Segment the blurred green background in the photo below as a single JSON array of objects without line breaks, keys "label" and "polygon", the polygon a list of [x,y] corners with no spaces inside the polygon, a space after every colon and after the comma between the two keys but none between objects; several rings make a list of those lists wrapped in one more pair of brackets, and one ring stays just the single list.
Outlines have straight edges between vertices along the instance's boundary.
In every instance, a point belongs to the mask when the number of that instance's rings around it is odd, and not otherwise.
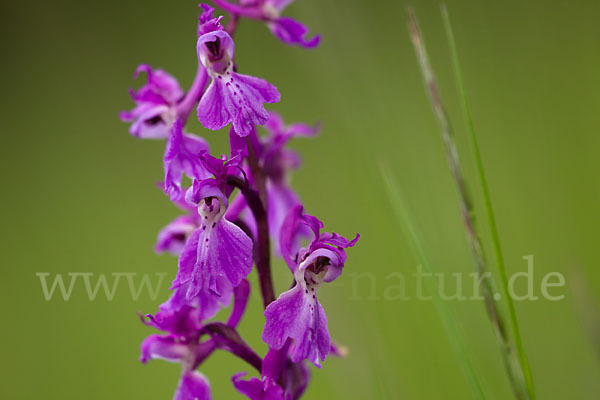
[{"label": "blurred green background", "polygon": [[[156,360],[144,366],[137,361],[140,341],[154,330],[140,324],[135,311],[152,312],[166,298],[177,260],[152,252],[157,231],[179,213],[154,185],[162,176],[163,143],[134,139],[118,118],[118,111],[133,106],[126,89],[140,85],[131,78],[136,65],[143,62],[168,70],[187,89],[196,70],[195,37],[197,10],[194,1],[167,2],[134,0],[89,2],[58,0],[52,1],[3,2],[1,7],[2,135],[1,155],[2,201],[2,305],[0,399],[169,399],[174,394],[180,367]],[[386,162],[404,191],[436,271],[471,273],[472,266],[439,133],[426,96],[406,26],[406,1],[300,0],[286,11],[323,35],[322,45],[314,52],[282,45],[259,23],[244,21],[238,31],[236,60],[244,72],[265,78],[279,87],[283,100],[274,107],[289,121],[323,122],[320,138],[294,142],[305,162],[292,180],[308,211],[324,220],[326,228],[350,236],[359,231],[363,238],[349,253],[349,261],[339,282],[320,291],[333,338],[351,350],[346,360],[330,358],[313,376],[307,399],[398,399],[469,398],[470,394],[432,302],[414,300],[415,286],[407,281],[409,301],[383,299],[394,271],[409,276],[417,268],[387,199],[377,163]],[[544,274],[557,270],[566,276],[565,300],[517,302],[517,311],[539,399],[596,399],[600,393],[600,369],[594,333],[600,283],[598,264],[600,106],[600,3],[593,1],[447,1],[451,16],[510,273],[525,270],[524,255],[534,254],[536,294]],[[144,295],[134,302],[123,280],[111,302],[101,294],[90,302],[80,280],[70,300],[45,301],[37,273],[111,272],[168,273],[156,301]],[[449,302],[468,340],[474,362],[490,399],[512,398],[496,343],[481,301]],[[475,181],[437,0],[414,1],[414,5],[455,131],[469,181]],[[220,352],[201,368],[212,383],[214,399],[236,398],[229,379],[236,372],[249,369],[231,355]],[[249,342],[264,350],[259,338],[263,322],[256,293],[240,329]],[[207,138],[217,154],[226,152],[227,135],[204,130],[195,120],[188,129]],[[278,291],[290,284],[284,265],[279,260],[274,265]],[[374,282],[355,274],[371,272]]]}]

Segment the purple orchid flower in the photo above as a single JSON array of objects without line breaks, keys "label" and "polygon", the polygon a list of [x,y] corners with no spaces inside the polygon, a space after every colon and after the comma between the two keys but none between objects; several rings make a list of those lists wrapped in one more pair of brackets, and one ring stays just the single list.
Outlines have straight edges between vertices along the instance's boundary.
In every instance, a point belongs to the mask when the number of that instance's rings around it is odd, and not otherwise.
[{"label": "purple orchid flower", "polygon": [[[201,225],[201,218],[198,214],[196,207],[191,206],[185,202],[185,196],[181,195],[177,198],[171,201],[186,213],[177,217],[163,228],[158,234],[157,241],[154,248],[156,253],[160,253],[167,252],[176,256],[180,255],[190,234]],[[163,182],[160,187],[164,187]]]},{"label": "purple orchid flower", "polygon": [[[142,320],[146,325],[150,325],[169,333],[165,335],[151,335],[142,342],[140,361],[144,363],[153,359],[161,359],[172,362],[180,362],[183,368],[183,373],[174,398],[176,400],[211,400],[209,382],[196,368],[216,349],[220,347],[218,342],[211,338],[203,342],[199,341],[205,319],[211,318],[214,314],[195,299],[191,302],[186,302],[183,291],[178,290],[167,302],[160,306],[160,311],[154,315],[147,315],[149,322]],[[227,325],[233,328],[239,323],[247,305],[250,291],[250,284],[244,279],[234,290],[235,300]]]},{"label": "purple orchid flower", "polygon": [[161,230],[158,235],[157,242],[155,246],[155,252],[160,253],[167,252],[178,257],[180,255],[185,245],[187,238],[198,226],[197,218],[192,215],[182,215],[177,217]]},{"label": "purple orchid flower", "polygon": [[[189,341],[198,340],[199,333],[203,327],[203,321],[212,318],[222,308],[227,306],[231,302],[231,297],[205,297],[204,302],[200,295],[188,302],[185,295],[188,288],[185,286],[177,288],[169,300],[159,306],[159,311],[154,315],[148,314],[142,319],[143,323],[170,334],[178,338],[184,338]],[[240,321],[246,309],[250,291],[249,281],[243,280],[237,287],[233,289],[234,301],[231,313],[226,324],[232,327],[236,327]]]},{"label": "purple orchid flower", "polygon": [[176,79],[161,69],[153,70],[149,65],[143,64],[136,69],[134,76],[136,79],[140,72],[146,72],[148,79],[147,83],[137,91],[130,89],[130,94],[136,105],[134,109],[130,111],[121,111],[120,116],[122,121],[132,123],[130,127],[130,133],[138,138],[151,139],[163,139],[168,137],[172,126],[177,116],[177,112],[176,107],[178,102],[183,96],[183,92]]},{"label": "purple orchid flower", "polygon": [[212,130],[219,130],[231,122],[237,134],[241,136],[247,136],[252,130],[255,125],[263,125],[269,120],[268,114],[264,107],[263,103],[274,103],[280,101],[280,95],[276,87],[261,79],[246,75],[239,74],[234,71],[234,42],[230,35],[218,25],[220,29],[205,33],[198,38],[197,49],[199,60],[206,69],[212,81],[198,104],[197,111],[198,117],[203,126]]},{"label": "purple orchid flower", "polygon": [[261,374],[263,379],[251,378],[248,380],[241,380],[245,376],[244,372],[236,374],[232,377],[232,381],[236,390],[245,395],[252,400],[291,400],[290,394],[284,392],[283,388],[278,384],[280,376],[285,365],[286,349],[277,350],[275,349],[269,349],[263,361]]},{"label": "purple orchid flower", "polygon": [[172,362],[179,362],[184,369],[174,399],[210,399],[210,389],[207,379],[200,373],[194,370],[217,348],[215,343],[212,339],[199,343],[200,331],[203,327],[201,309],[187,304],[179,307],[176,311],[169,306],[165,307],[170,301],[161,306],[161,311],[154,316],[149,315],[150,322],[142,320],[145,324],[154,326],[159,329],[170,333],[166,335],[153,334],[147,337],[141,344],[140,362],[145,363],[154,359],[160,359]]},{"label": "purple orchid flower", "polygon": [[305,48],[315,48],[320,42],[320,36],[318,35],[310,39],[306,38],[309,31],[307,27],[301,23],[289,17],[280,17],[283,11],[294,0],[241,0],[239,5],[231,4],[224,0],[215,0],[215,3],[225,10],[244,17],[257,20],[264,21],[273,34],[284,43],[291,45],[299,45]]},{"label": "purple orchid flower", "polygon": [[[281,349],[289,338],[294,340],[291,358],[293,362],[298,362],[306,358],[318,367],[330,352],[331,344],[325,313],[316,296],[318,290],[323,283],[335,280],[341,273],[346,259],[345,248],[352,247],[358,239],[359,235],[351,241],[335,233],[319,233],[323,225],[317,218],[304,214],[302,205],[293,209],[286,219],[281,231],[281,251],[283,256],[294,275],[296,284],[293,288],[281,294],[278,299],[269,305],[265,311],[266,322],[262,337],[264,342],[274,349]],[[306,225],[313,231],[314,237],[308,247],[296,250],[298,241],[296,239],[302,225]]]},{"label": "purple orchid flower", "polygon": [[190,235],[179,260],[179,269],[172,287],[178,287],[189,282],[186,298],[191,299],[201,294],[221,296],[227,294],[235,287],[250,273],[252,266],[252,240],[237,226],[223,217],[228,207],[228,196],[231,190],[226,186],[226,177],[229,170],[236,167],[239,160],[231,160],[224,162],[204,153],[201,158],[206,168],[215,175],[215,179],[195,180],[192,187],[186,192],[186,201],[190,204],[196,205],[201,219],[201,226]]},{"label": "purple orchid flower", "polygon": [[234,386],[238,391],[253,400],[296,400],[300,398],[304,392],[308,384],[310,377],[308,369],[303,361],[296,363],[292,362],[290,358],[292,346],[288,343],[281,349],[269,349],[264,359],[262,366],[262,379],[254,378],[247,380],[243,380],[245,373],[238,373],[231,378]]},{"label": "purple orchid flower", "polygon": [[174,400],[211,400],[210,386],[206,377],[195,369],[197,360],[206,358],[214,349],[214,343],[210,340],[200,344],[180,343],[178,339],[172,336],[151,335],[142,343],[141,350],[142,354],[139,360],[144,363],[153,359],[162,359],[171,362],[178,362],[182,364],[183,368],[182,374],[174,396]]},{"label": "purple orchid flower", "polygon": [[263,381],[257,378],[253,377],[248,380],[244,380],[242,379],[246,374],[242,372],[237,374],[232,377],[233,384],[237,391],[245,395],[252,400],[291,400],[291,397],[284,395],[284,391],[278,384],[274,383],[270,385],[266,385]]},{"label": "purple orchid flower", "polygon": [[180,119],[176,119],[172,127],[166,147],[163,160],[165,177],[164,184],[165,193],[173,200],[181,196],[181,183],[183,173],[192,179],[205,179],[210,177],[210,172],[208,172],[202,163],[199,154],[208,152],[208,144],[202,139],[198,137],[184,133]]}]

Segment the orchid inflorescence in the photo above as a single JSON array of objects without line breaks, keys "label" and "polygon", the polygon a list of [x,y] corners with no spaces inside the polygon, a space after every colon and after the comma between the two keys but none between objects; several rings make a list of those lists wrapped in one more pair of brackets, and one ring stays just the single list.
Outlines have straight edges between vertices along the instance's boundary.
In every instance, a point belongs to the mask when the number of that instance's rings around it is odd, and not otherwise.
[{"label": "orchid inflorescence", "polygon": [[[305,213],[298,196],[289,186],[289,172],[299,166],[298,155],[285,147],[291,138],[315,136],[319,128],[299,123],[286,125],[278,114],[264,110],[264,104],[281,100],[277,88],[264,80],[237,72],[233,38],[238,22],[243,18],[261,21],[284,43],[309,48],[319,45],[319,36],[307,38],[308,30],[304,25],[280,14],[292,0],[240,0],[236,3],[214,0],[230,17],[225,28],[220,17],[213,17],[213,7],[201,3],[197,41],[198,71],[191,88],[184,93],[176,79],[162,70],[141,64],[135,73],[146,72],[148,80],[138,91],[130,91],[136,108],[120,114],[123,121],[131,123],[130,133],[138,138],[166,140],[163,189],[171,201],[184,212],[159,233],[155,251],[170,253],[178,257],[178,271],[171,287],[172,295],[156,312],[142,317],[143,323],[164,332],[146,337],[141,346],[141,362],[159,358],[182,364],[182,374],[174,399],[211,399],[208,379],[196,369],[217,349],[232,353],[260,372],[261,378],[244,379],[244,372],[232,376],[233,387],[251,399],[298,399],[307,387],[309,376],[306,359],[319,368],[329,353],[340,355],[340,350],[330,340],[324,309],[317,299],[319,286],[340,277],[346,258],[345,249],[354,245],[359,237],[349,240],[335,233],[321,232],[323,225],[320,220]],[[257,270],[265,317],[262,339],[269,347],[263,358],[245,342],[236,329],[245,311],[250,292],[247,278],[254,264]],[[218,130],[230,125],[230,156],[213,157],[205,140],[184,131],[188,118],[195,105],[200,123],[207,129]],[[276,298],[270,272],[271,247],[285,260],[293,276],[293,286]],[[233,302],[228,319],[224,322],[212,321],[216,313]],[[260,124],[268,133],[259,137],[257,129]],[[185,187],[185,176],[191,180],[189,187]]]}]

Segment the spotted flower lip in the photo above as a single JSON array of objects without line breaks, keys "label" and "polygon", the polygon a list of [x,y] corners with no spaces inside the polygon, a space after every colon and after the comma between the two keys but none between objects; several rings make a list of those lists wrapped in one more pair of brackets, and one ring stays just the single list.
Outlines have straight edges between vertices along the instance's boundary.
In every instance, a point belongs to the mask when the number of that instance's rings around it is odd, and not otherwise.
[{"label": "spotted flower lip", "polygon": [[120,115],[121,121],[132,123],[130,127],[130,133],[135,137],[147,139],[164,139],[168,137],[172,126],[177,116],[176,108],[178,101],[182,98],[184,93],[176,79],[163,70],[159,69],[154,70],[148,65],[142,64],[135,70],[134,79],[142,72],[146,72],[148,78],[147,83],[136,91],[131,89],[130,94],[136,105],[134,109],[130,111],[122,111]]},{"label": "spotted flower lip", "polygon": [[237,226],[223,217],[228,207],[228,201],[222,189],[223,185],[216,179],[207,179],[201,181],[195,180],[192,187],[186,192],[186,198],[189,203],[197,205],[199,214],[202,222],[199,228],[191,234],[180,257],[178,273],[173,285],[175,287],[191,282],[185,297],[189,300],[201,294],[220,296],[231,291],[231,288],[238,286],[243,279],[250,273],[252,266],[252,240]]},{"label": "spotted flower lip", "polygon": [[[331,342],[324,309],[317,299],[317,292],[323,283],[335,280],[341,273],[346,258],[345,249],[354,245],[360,236],[351,241],[334,233],[319,233],[323,225],[317,218],[304,214],[302,206],[298,206],[291,211],[285,221],[281,233],[282,254],[293,272],[295,280],[295,287],[281,294],[278,299],[269,305],[265,311],[266,322],[262,337],[264,342],[274,349],[281,349],[289,338],[294,340],[291,358],[294,363],[306,359],[319,367],[331,350]],[[295,239],[302,224],[307,226],[314,232],[314,238],[307,247],[297,250]]]},{"label": "spotted flower lip", "polygon": [[234,53],[234,45],[233,40],[229,34],[221,29],[203,34],[198,38],[197,47],[198,56],[200,61],[206,69],[212,81],[198,104],[197,111],[198,119],[205,128],[215,130],[223,128],[231,122],[236,133],[243,137],[249,135],[255,125],[264,125],[270,117],[264,107],[264,103],[277,103],[280,99],[280,95],[276,87],[262,79],[235,72],[233,63]]}]

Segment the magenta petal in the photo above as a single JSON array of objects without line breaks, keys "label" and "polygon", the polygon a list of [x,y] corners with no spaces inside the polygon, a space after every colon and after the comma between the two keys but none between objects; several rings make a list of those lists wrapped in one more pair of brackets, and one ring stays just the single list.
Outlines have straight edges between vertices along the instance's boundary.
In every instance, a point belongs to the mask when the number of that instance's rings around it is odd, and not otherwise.
[{"label": "magenta petal", "polygon": [[276,87],[261,79],[246,75],[232,73],[231,90],[236,91],[233,87],[234,83],[239,91],[239,97],[234,95],[233,101],[238,110],[234,117],[232,123],[237,134],[241,136],[246,136],[251,133],[255,125],[263,125],[268,121],[269,117],[262,103],[274,103],[280,101],[280,95]]},{"label": "magenta petal", "polygon": [[192,307],[186,304],[174,311],[171,307],[172,303],[170,300],[159,307],[160,309],[156,314],[145,316],[151,321],[146,324],[168,333],[179,338],[193,339],[197,337],[198,332],[202,327],[202,317],[200,308]]},{"label": "magenta petal", "polygon": [[205,128],[213,130],[218,130],[223,128],[231,121],[230,106],[228,108],[226,95],[222,81],[218,79],[214,79],[202,97],[197,107],[197,115],[200,122]]},{"label": "magenta petal", "polygon": [[304,336],[299,340],[296,340],[294,349],[291,357],[293,362],[298,362],[304,359],[311,361],[315,366],[320,367],[321,362],[326,358],[330,350],[330,338],[327,326],[327,319],[322,305],[315,299],[310,317],[310,327],[304,332]]},{"label": "magenta petal", "polygon": [[263,341],[273,348],[278,349],[282,348],[288,337],[295,340],[292,356],[292,361],[298,362],[306,358],[318,367],[330,351],[330,338],[327,328],[327,322],[324,310],[312,292],[308,292],[303,286],[298,283],[295,287],[281,294],[278,299],[270,304],[265,311],[266,322],[262,337]]},{"label": "magenta petal", "polygon": [[200,234],[200,230],[195,230],[188,239],[178,261],[178,271],[172,287],[174,288],[178,287],[191,280],[192,273],[197,259],[197,251]]},{"label": "magenta petal", "polygon": [[236,327],[239,323],[245,311],[250,293],[250,285],[248,281],[244,279],[238,286],[234,288],[234,302],[231,314],[227,321],[227,325],[232,327]]},{"label": "magenta petal", "polygon": [[225,219],[218,221],[208,234],[202,235],[198,246],[206,246],[206,251],[203,259],[198,259],[194,272],[194,276],[188,297],[193,296],[198,292],[208,290],[218,294],[217,277],[224,277],[233,287],[238,286],[243,279],[250,273],[252,266],[252,240],[238,227]]},{"label": "magenta petal", "polygon": [[243,373],[238,373],[232,377],[233,384],[237,391],[245,395],[252,400],[259,400],[262,398],[263,388],[263,382],[256,378],[252,378],[248,381],[240,379],[247,374]]},{"label": "magenta petal", "polygon": [[237,391],[245,395],[252,400],[285,400],[283,389],[275,383],[265,385],[262,381],[254,377],[253,377],[248,380],[243,380],[241,379],[246,373],[238,373],[232,377],[232,381]]},{"label": "magenta petal", "polygon": [[216,75],[207,91],[199,102],[197,110],[199,120],[204,127],[213,130],[221,129],[231,122],[236,133],[240,136],[246,136],[251,133],[255,125],[263,125],[268,121],[269,116],[262,103],[274,103],[279,101],[280,97],[276,87],[261,79],[231,72],[226,75]]},{"label": "magenta petal", "polygon": [[228,306],[231,300],[232,288],[224,278],[220,278],[218,284],[220,295],[208,292],[201,292],[194,298],[190,302],[187,298],[187,294],[190,286],[190,281],[178,286],[174,285],[175,292],[169,299],[159,307],[163,315],[167,315],[180,312],[180,310],[188,308],[193,305],[198,311],[195,316],[195,320],[202,321],[214,317],[221,308]]},{"label": "magenta petal", "polygon": [[286,217],[292,208],[301,204],[299,199],[295,192],[285,184],[270,183],[267,188],[268,192],[268,210],[269,230],[273,243],[273,247],[276,255],[281,255],[281,251],[279,239],[280,237],[281,228]]},{"label": "magenta petal", "polygon": [[201,230],[196,230],[190,236],[179,259],[179,266],[177,275],[173,283],[172,288],[177,289],[170,300],[172,308],[176,309],[187,303],[191,300],[202,310],[202,319],[212,318],[220,308],[228,305],[234,288],[224,276],[218,276],[214,277],[214,290],[200,290],[201,286],[200,287],[192,287],[195,281],[197,286],[198,280],[194,275],[198,258],[198,247],[201,234]]},{"label": "magenta petal", "polygon": [[137,107],[130,113],[122,113],[121,117],[125,122],[129,122],[133,121],[129,131],[133,136],[144,139],[166,139],[169,135],[170,129],[174,115],[173,109],[163,104],[155,105],[149,104],[145,104]]},{"label": "magenta petal", "polygon": [[205,179],[211,175],[207,172],[200,160],[199,154],[208,151],[208,145],[203,139],[187,134],[183,134],[181,121],[178,118],[173,125],[166,146],[163,160],[165,177],[164,184],[164,189],[173,201],[181,197],[181,183],[183,173],[192,179]]},{"label": "magenta petal", "polygon": [[140,361],[144,363],[153,359],[161,359],[173,362],[177,362],[186,357],[189,353],[189,349],[187,345],[178,343],[173,336],[149,335],[141,344],[141,352]]},{"label": "magenta petal", "polygon": [[211,395],[210,388],[208,380],[200,373],[196,371],[186,371],[182,376],[175,394],[174,400],[211,400]]},{"label": "magenta petal", "polygon": [[320,41],[320,36],[318,35],[310,39],[306,39],[305,36],[309,33],[308,28],[307,27],[291,18],[285,17],[281,17],[268,24],[273,34],[282,41],[287,44],[294,45],[299,45],[305,48],[312,48],[317,47]]},{"label": "magenta petal", "polygon": [[183,92],[177,80],[172,76],[163,70],[159,69],[153,70],[148,64],[140,64],[137,68],[133,78],[137,78],[140,72],[146,72],[148,79],[147,83],[136,92],[134,92],[132,96],[135,101],[151,102],[156,103],[162,102],[172,104],[176,103],[183,95]]},{"label": "magenta petal", "polygon": [[206,224],[191,235],[180,257],[178,274],[173,286],[180,285],[191,280],[191,284],[187,293],[187,300],[192,299],[200,294],[221,296],[223,291],[239,285],[242,280],[250,273],[252,266],[252,240],[238,227],[225,219],[221,219],[208,228]]},{"label": "magenta petal", "polygon": [[167,252],[173,255],[179,255],[185,246],[186,238],[189,234],[195,230],[197,226],[194,218],[188,215],[184,215],[178,217],[171,222],[160,231],[158,237],[155,247],[155,251],[158,253]]},{"label": "magenta petal", "polygon": [[286,367],[283,372],[282,379],[285,383],[286,393],[289,397],[289,400],[297,400],[303,395],[310,381],[310,371],[304,362],[294,363],[288,360]]},{"label": "magenta petal", "polygon": [[121,119],[126,122],[132,122],[130,129],[130,133],[136,137],[148,139],[162,139],[168,137],[170,128],[176,117],[176,106],[183,94],[177,80],[163,70],[152,70],[150,66],[143,64],[136,69],[135,78],[141,72],[146,72],[148,77],[147,83],[141,87],[138,91],[130,90],[130,94],[136,105],[134,109],[130,111],[124,111],[120,113]]}]

